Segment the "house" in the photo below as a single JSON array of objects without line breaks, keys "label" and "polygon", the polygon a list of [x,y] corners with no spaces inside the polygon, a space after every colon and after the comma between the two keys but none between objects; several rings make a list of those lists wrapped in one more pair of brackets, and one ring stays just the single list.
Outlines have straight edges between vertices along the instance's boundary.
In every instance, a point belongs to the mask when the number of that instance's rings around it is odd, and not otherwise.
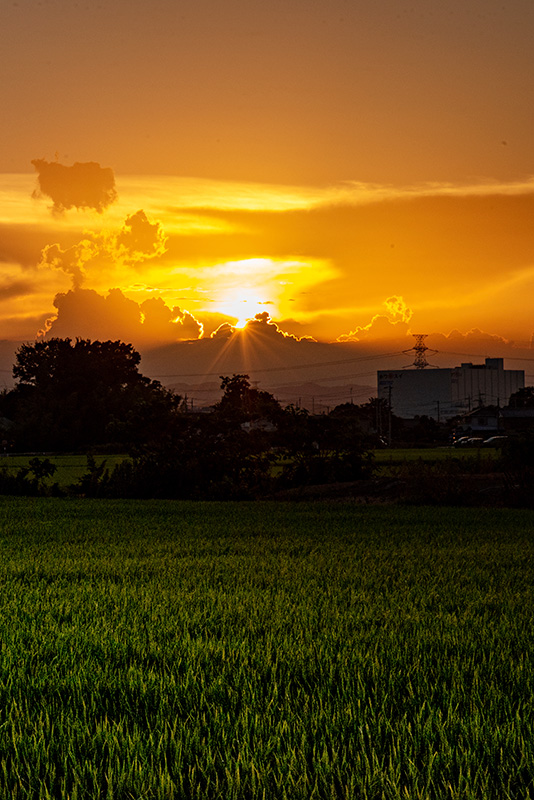
[{"label": "house", "polygon": [[466,414],[461,417],[457,426],[457,431],[463,435],[470,434],[483,437],[491,436],[501,432],[502,428],[501,423],[501,417],[504,411],[497,406],[481,406]]}]

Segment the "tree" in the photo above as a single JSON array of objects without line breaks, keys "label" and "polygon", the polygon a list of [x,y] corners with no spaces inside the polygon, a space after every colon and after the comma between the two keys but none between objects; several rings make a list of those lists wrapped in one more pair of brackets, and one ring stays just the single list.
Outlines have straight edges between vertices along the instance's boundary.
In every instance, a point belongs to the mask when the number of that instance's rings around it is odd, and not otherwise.
[{"label": "tree", "polygon": [[521,388],[510,396],[508,404],[509,408],[534,408],[534,386],[527,386]]},{"label": "tree", "polygon": [[216,406],[216,413],[227,421],[239,424],[246,421],[263,418],[275,422],[280,419],[283,412],[279,403],[270,392],[260,390],[250,385],[249,376],[245,374],[234,374],[231,378],[221,376],[221,388],[224,392],[223,396]]},{"label": "tree", "polygon": [[31,344],[23,344],[16,353],[16,362],[13,368],[13,376],[20,386],[32,386],[43,392],[51,386],[64,391],[93,389],[96,384],[110,389],[149,383],[149,379],[139,373],[138,368],[141,358],[132,345],[117,341],[93,341],[77,338],[74,344],[71,339],[52,338]]},{"label": "tree", "polygon": [[17,352],[12,374],[17,382],[14,390],[2,399],[2,412],[16,423],[16,438],[19,449],[56,450],[60,451],[85,449],[117,442],[125,446],[135,439],[141,441],[154,434],[154,425],[164,425],[168,415],[175,413],[180,400],[157,383],[142,375],[138,369],[141,357],[131,344],[121,342],[60,339],[54,338],[32,344],[23,344]]}]

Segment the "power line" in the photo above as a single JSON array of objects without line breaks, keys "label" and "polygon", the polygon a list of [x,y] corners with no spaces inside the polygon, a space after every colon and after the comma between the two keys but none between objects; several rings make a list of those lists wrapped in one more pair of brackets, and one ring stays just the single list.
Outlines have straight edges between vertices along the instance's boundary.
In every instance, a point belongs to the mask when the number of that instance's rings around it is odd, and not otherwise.
[{"label": "power line", "polygon": [[[459,356],[466,356],[478,358],[488,358],[487,354],[477,354],[461,352],[457,352],[444,350],[439,350],[438,353],[443,354]],[[508,360],[519,361],[534,362],[534,358],[530,358],[516,357],[506,355],[501,358]]]},{"label": "power line", "polygon": [[[268,368],[250,369],[246,368],[247,374],[252,373],[266,373],[290,371],[298,369],[323,367],[341,365],[358,362],[379,360],[380,359],[403,355],[402,351],[386,353],[381,354],[355,357],[344,359],[321,362],[313,362],[288,366],[283,366]],[[167,379],[172,378],[201,377],[206,377],[214,375],[219,376],[223,368],[216,371],[196,373],[189,373],[169,374],[165,375],[156,373],[154,377]]]}]

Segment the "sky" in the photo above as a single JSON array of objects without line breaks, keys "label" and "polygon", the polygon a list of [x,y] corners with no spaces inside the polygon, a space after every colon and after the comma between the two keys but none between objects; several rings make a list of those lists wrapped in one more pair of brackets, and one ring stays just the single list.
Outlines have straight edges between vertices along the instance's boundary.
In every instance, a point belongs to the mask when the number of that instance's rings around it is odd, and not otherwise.
[{"label": "sky", "polygon": [[275,327],[279,337],[361,346],[409,338],[424,332],[447,343],[486,339],[513,348],[529,348],[534,330],[534,109],[534,5],[531,0],[412,0],[271,0],[175,0],[79,2],[68,0],[17,0],[0,6],[0,105],[0,339],[15,342],[53,336],[124,339],[141,349],[228,334],[230,324],[242,332],[248,318]]}]

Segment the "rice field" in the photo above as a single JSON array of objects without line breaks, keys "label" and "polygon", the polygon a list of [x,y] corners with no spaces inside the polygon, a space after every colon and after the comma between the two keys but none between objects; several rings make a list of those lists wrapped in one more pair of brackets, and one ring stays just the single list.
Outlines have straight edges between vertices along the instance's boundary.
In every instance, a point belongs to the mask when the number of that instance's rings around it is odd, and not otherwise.
[{"label": "rice field", "polygon": [[[8,474],[15,475],[21,467],[27,467],[31,459],[36,457],[42,460],[46,459],[56,466],[56,470],[52,476],[44,480],[45,485],[50,485],[57,482],[62,489],[76,483],[87,471],[87,456],[82,454],[42,454],[38,453],[29,455],[21,454],[10,454],[0,458],[0,470],[5,470]],[[126,458],[126,456],[113,454],[104,456],[98,455],[93,458],[97,466],[104,462],[111,472],[115,466]]]},{"label": "rice field", "polygon": [[352,504],[210,503],[0,497],[0,798],[55,798],[277,800],[340,798],[351,800],[534,798],[534,515],[531,511],[357,506]]},{"label": "rice field", "polygon": [[[431,466],[447,463],[456,463],[475,466],[486,469],[496,460],[498,451],[491,448],[484,449],[474,448],[457,449],[450,447],[433,447],[431,448],[394,448],[378,449],[373,451],[373,458],[380,475],[389,474],[397,468],[422,463]],[[27,467],[32,457],[47,459],[57,468],[54,474],[44,480],[44,485],[51,485],[56,482],[62,490],[67,490],[69,486],[74,485],[88,470],[86,454],[58,454],[38,453],[36,454],[14,454],[0,455],[0,469],[14,476],[21,467]],[[104,462],[107,469],[111,472],[115,466],[128,457],[123,454],[94,455],[95,464],[99,465]],[[273,474],[279,474],[283,464],[289,463],[288,459],[280,458],[273,469]]]}]

